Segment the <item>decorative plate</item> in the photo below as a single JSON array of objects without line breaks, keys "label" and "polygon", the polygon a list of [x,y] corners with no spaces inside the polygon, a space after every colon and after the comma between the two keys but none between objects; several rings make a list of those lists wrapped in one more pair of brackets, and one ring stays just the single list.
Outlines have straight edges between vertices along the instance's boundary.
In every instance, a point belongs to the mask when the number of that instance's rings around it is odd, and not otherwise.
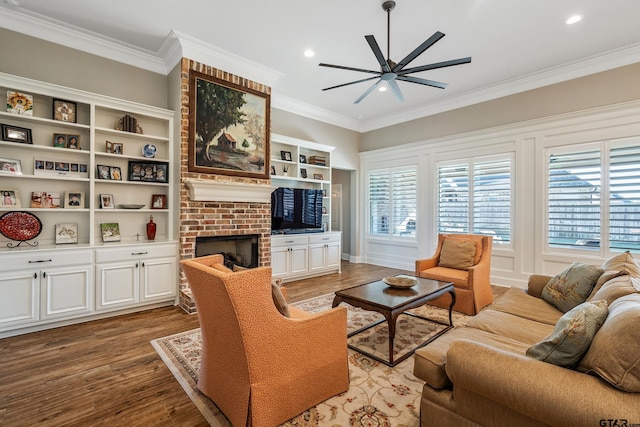
[{"label": "decorative plate", "polygon": [[22,242],[35,238],[42,232],[42,223],[39,218],[29,212],[21,211],[11,211],[0,216],[0,233],[10,239]]},{"label": "decorative plate", "polygon": [[144,207],[146,205],[142,204],[121,204],[117,206],[122,209],[140,209]]},{"label": "decorative plate", "polygon": [[143,152],[144,157],[151,158],[155,157],[156,152],[158,148],[154,145],[152,144],[148,144],[143,147],[142,153]]},{"label": "decorative plate", "polygon": [[396,276],[392,277],[388,277],[381,279],[384,283],[393,288],[401,288],[399,289],[409,288],[417,284],[417,279],[409,277],[401,277]]}]

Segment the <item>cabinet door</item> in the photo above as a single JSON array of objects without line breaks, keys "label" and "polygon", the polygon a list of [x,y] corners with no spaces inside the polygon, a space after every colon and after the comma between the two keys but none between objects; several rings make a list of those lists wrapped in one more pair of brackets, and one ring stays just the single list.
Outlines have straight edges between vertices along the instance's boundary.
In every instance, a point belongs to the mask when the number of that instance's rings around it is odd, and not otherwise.
[{"label": "cabinet door", "polygon": [[283,278],[288,275],[289,267],[289,247],[272,247],[271,255],[271,259],[272,277],[279,277]]},{"label": "cabinet door", "polygon": [[105,264],[97,265],[96,281],[97,309],[119,308],[136,304],[139,299],[139,270],[140,264],[138,260],[133,262]]},{"label": "cabinet door", "polygon": [[42,271],[41,285],[41,293],[42,297],[41,312],[43,318],[50,318],[70,316],[74,314],[91,312],[93,308],[92,295],[92,282],[91,278],[92,266],[78,266],[78,267],[59,269],[50,269]]},{"label": "cabinet door", "polygon": [[325,250],[325,256],[326,268],[331,270],[336,269],[341,269],[341,243],[337,242],[331,242],[326,245]]},{"label": "cabinet door", "polygon": [[176,273],[176,258],[163,258],[161,259],[154,259],[146,260],[141,262],[141,274],[142,294],[141,301],[158,300],[164,300],[173,298],[176,294],[178,281]]},{"label": "cabinet door", "polygon": [[39,320],[39,271],[25,271],[10,273],[4,273],[0,279],[0,330],[13,326],[29,324]]},{"label": "cabinet door", "polygon": [[314,244],[309,246],[309,272],[313,272],[322,271],[325,269],[325,244]]},{"label": "cabinet door", "polygon": [[308,244],[303,246],[297,246],[291,247],[289,252],[290,258],[290,270],[289,272],[291,275],[304,274],[308,272]]}]

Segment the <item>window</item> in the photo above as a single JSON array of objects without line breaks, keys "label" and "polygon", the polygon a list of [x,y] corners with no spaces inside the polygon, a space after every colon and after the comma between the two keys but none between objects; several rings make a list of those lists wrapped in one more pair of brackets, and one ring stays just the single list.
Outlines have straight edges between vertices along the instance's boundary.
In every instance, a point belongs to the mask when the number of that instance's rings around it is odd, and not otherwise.
[{"label": "window", "polygon": [[548,243],[553,246],[580,248],[598,248],[602,245],[612,250],[640,250],[640,140],[635,140],[602,142],[588,146],[573,146],[554,150],[548,154]]},{"label": "window", "polygon": [[494,237],[494,243],[509,244],[511,240],[511,231],[512,157],[508,155],[489,158],[476,158],[459,160],[454,163],[441,164],[438,168],[438,201],[437,222],[438,232],[445,233],[468,233],[490,235]]},{"label": "window", "polygon": [[416,233],[416,183],[417,175],[415,167],[407,168],[398,168],[373,171],[369,173],[368,187],[369,191],[369,231],[371,235],[404,236],[415,237]]}]

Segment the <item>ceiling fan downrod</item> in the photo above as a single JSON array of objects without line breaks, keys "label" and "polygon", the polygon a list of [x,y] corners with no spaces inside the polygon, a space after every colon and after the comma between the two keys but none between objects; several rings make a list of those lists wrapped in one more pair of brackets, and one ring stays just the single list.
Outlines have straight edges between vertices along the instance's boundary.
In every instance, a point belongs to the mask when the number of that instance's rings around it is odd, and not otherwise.
[{"label": "ceiling fan downrod", "polygon": [[390,0],[383,2],[382,7],[387,13],[387,61],[389,64],[390,60],[390,19],[391,11],[395,8],[396,4],[394,0]]}]

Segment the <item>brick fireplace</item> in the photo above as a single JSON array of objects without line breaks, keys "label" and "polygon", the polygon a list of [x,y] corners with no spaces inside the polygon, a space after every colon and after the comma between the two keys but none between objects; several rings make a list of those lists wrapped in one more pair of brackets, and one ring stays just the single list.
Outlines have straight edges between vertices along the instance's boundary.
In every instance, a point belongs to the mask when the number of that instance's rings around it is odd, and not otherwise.
[{"label": "brick fireplace", "polygon": [[[189,70],[194,70],[245,87],[265,93],[270,93],[270,87],[239,77],[183,57],[181,64],[181,112],[180,135],[180,203],[179,228],[180,259],[195,257],[196,238],[200,237],[258,235],[258,266],[270,266],[271,261],[270,246],[271,231],[270,194],[272,190],[270,180],[188,172],[189,102]],[[184,273],[180,273],[180,306],[189,313],[195,312],[195,307]]]}]

